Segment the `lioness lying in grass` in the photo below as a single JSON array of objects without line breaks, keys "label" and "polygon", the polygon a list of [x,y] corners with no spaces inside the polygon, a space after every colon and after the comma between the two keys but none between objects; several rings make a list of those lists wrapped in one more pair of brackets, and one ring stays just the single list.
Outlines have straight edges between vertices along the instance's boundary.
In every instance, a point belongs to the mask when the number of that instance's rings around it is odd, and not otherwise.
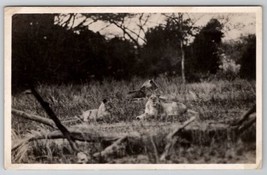
[{"label": "lioness lying in grass", "polygon": [[95,121],[99,121],[104,120],[110,117],[111,115],[112,103],[111,101],[104,99],[101,103],[98,109],[92,109],[85,111],[83,111],[81,115],[78,117],[80,118],[85,122]]},{"label": "lioness lying in grass", "polygon": [[196,112],[187,108],[187,106],[186,106],[182,103],[172,101],[168,101],[161,99],[159,95],[152,94],[148,99],[148,100],[145,106],[145,113],[142,114],[136,117],[136,119],[143,120],[141,119],[146,119],[154,117],[154,118],[159,117],[178,116],[187,113],[196,117],[198,117],[199,114]]}]

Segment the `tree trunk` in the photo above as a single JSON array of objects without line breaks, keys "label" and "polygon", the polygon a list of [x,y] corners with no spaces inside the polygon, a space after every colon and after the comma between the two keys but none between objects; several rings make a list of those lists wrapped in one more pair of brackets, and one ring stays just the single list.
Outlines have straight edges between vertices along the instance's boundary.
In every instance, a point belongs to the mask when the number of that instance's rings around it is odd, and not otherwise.
[{"label": "tree trunk", "polygon": [[180,42],[181,58],[181,70],[182,82],[184,86],[186,82],[185,75],[185,71],[184,64],[185,58],[185,54],[183,42],[184,41],[183,32],[184,34],[183,27],[183,14],[181,13],[180,12],[178,16],[179,22],[179,28],[181,36]]},{"label": "tree trunk", "polygon": [[185,55],[184,50],[183,43],[181,40],[180,44],[181,54],[181,72],[183,84],[187,83],[186,82],[185,75],[185,70],[184,65]]}]

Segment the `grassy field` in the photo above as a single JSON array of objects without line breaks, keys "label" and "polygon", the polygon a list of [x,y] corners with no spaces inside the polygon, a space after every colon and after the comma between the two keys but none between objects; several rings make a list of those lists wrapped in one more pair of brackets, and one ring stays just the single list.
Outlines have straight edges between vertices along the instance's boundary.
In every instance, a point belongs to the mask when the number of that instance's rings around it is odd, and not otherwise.
[{"label": "grassy field", "polygon": [[[135,78],[131,82],[123,81],[107,80],[101,83],[97,82],[92,82],[81,85],[38,85],[36,89],[49,104],[62,122],[74,119],[74,115],[80,115],[82,110],[97,108],[104,98],[111,99],[114,105],[114,111],[111,118],[103,123],[93,124],[64,123],[69,127],[75,125],[76,128],[88,129],[92,128],[99,133],[107,133],[117,135],[136,132],[143,134],[150,134],[156,150],[148,143],[145,150],[137,154],[124,154],[111,157],[103,162],[114,163],[158,163],[158,154],[162,151],[161,138],[158,138],[157,133],[169,133],[178,123],[186,120],[188,116],[181,116],[181,118],[172,118],[167,120],[161,119],[155,119],[148,121],[141,122],[136,120],[135,117],[143,113],[145,101],[133,102],[124,97],[131,90],[139,88],[145,80]],[[155,80],[159,85],[163,95],[167,95],[176,100],[185,104],[191,109],[199,112],[200,116],[201,122],[211,121],[228,123],[237,119],[256,102],[255,83],[244,80],[224,81],[220,80],[205,82],[188,84],[183,87],[179,78],[168,79],[164,77],[160,77]],[[251,163],[255,162],[256,155],[255,130],[255,125],[243,137],[236,142],[224,141],[218,142],[212,141],[207,144],[202,144],[198,143],[187,145],[178,144],[170,159],[166,163]],[[12,154],[13,162],[20,163],[74,163],[75,159],[70,153],[70,149],[66,141],[61,139],[57,140],[49,140],[37,142],[33,142],[24,146],[17,152]],[[31,134],[45,133],[52,129],[44,125],[16,117],[12,117],[12,143]],[[36,100],[32,95],[20,93],[12,96],[12,108],[29,113],[47,117],[44,111]],[[100,145],[80,142],[79,144],[89,155],[102,149]],[[205,135],[197,135],[194,139],[205,139]],[[90,163],[101,163],[101,160],[90,160]]]}]

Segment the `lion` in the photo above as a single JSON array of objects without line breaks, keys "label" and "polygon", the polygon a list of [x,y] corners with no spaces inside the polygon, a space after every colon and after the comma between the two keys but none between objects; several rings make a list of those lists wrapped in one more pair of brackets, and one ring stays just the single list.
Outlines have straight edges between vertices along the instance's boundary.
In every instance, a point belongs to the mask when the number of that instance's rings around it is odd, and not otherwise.
[{"label": "lion", "polygon": [[177,102],[173,101],[169,101],[162,99],[161,99],[159,95],[152,94],[148,99],[148,100],[145,106],[145,113],[142,114],[136,117],[136,119],[142,120],[144,119],[161,117],[178,116],[187,113],[196,117],[198,116],[198,113],[194,111],[187,108],[187,106],[182,103]]},{"label": "lion", "polygon": [[140,89],[144,89],[152,91],[156,91],[154,90],[158,89],[158,85],[157,84],[153,79],[148,79],[150,80],[145,81],[141,87]]},{"label": "lion", "polygon": [[87,157],[86,153],[82,152],[78,152],[77,155],[77,163],[80,164],[84,164],[88,163],[88,155]]},{"label": "lion", "polygon": [[111,117],[111,113],[113,106],[112,107],[112,102],[109,100],[104,99],[101,103],[98,109],[92,109],[85,111],[83,111],[81,115],[78,117],[81,118],[84,122],[97,121],[101,121]]},{"label": "lion", "polygon": [[135,90],[128,92],[127,97],[129,99],[141,99],[145,98],[149,96],[153,93],[159,88],[157,84],[153,79],[148,79],[150,80],[145,81],[142,85],[138,90]]}]

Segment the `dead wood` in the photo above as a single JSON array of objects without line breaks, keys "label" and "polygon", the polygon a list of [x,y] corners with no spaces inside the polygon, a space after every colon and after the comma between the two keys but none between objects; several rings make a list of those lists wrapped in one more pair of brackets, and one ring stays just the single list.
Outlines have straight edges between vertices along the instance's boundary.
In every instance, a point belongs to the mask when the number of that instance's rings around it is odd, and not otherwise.
[{"label": "dead wood", "polygon": [[[92,158],[104,158],[104,159],[112,157],[111,155],[115,155],[120,154],[126,151],[127,154],[138,154],[144,151],[148,145],[146,144],[151,142],[151,134],[144,135],[134,132],[130,132],[123,134],[115,135],[111,132],[106,132],[102,133],[97,130],[93,128],[81,128],[74,126],[74,127],[67,128],[73,140],[76,141],[89,142],[94,143],[101,144],[105,149],[100,152],[94,154]],[[160,153],[160,160],[165,160],[170,154],[174,146],[177,141],[181,143],[185,136],[189,134],[193,139],[188,141],[193,144],[202,144],[203,140],[198,140],[199,135],[204,135],[210,138],[207,138],[207,142],[210,142],[212,138],[217,137],[221,143],[227,137],[221,136],[230,134],[237,130],[232,130],[227,127],[227,125],[204,124],[192,123],[196,120],[193,118],[178,127],[173,131],[166,136],[166,132],[161,132],[160,130],[156,133],[154,133],[155,138],[154,143],[155,148],[151,147],[151,151],[152,151],[156,154]],[[66,137],[61,131],[57,130],[47,133],[37,133],[29,136],[19,141],[13,143],[12,148],[12,152],[21,146],[20,145],[34,141],[50,139],[66,139]],[[237,128],[238,133],[241,133],[246,130],[254,123],[256,118],[254,117],[243,125]],[[226,134],[229,129],[230,133]],[[212,135],[209,133],[216,133]]]},{"label": "dead wood", "polygon": [[62,124],[56,115],[50,107],[48,103],[44,101],[37,91],[33,88],[35,87],[31,87],[31,89],[32,93],[37,100],[41,105],[46,112],[49,117],[53,120],[56,126],[62,133],[66,138],[69,141],[70,145],[74,152],[75,153],[79,152],[79,151],[75,142],[70,133],[64,125],[62,125]]},{"label": "dead wood", "polygon": [[124,136],[118,139],[112,144],[104,149],[103,151],[95,153],[93,156],[94,158],[98,158],[100,157],[106,159],[106,158],[111,156],[112,155],[120,153],[119,154],[125,153],[127,142],[126,144],[127,140],[127,136]]},{"label": "dead wood", "polygon": [[240,120],[239,120],[231,125],[234,126],[240,126],[243,122],[247,120],[251,114],[256,112],[256,104],[254,104],[254,106],[247,111],[247,112],[242,115],[244,116],[241,116]]},{"label": "dead wood", "polygon": [[21,117],[25,119],[31,120],[36,122],[41,123],[50,127],[55,128],[56,128],[55,124],[54,124],[53,120],[39,116],[38,115],[30,114],[27,113],[16,109],[12,109],[12,113],[14,116]]},{"label": "dead wood", "polygon": [[[68,128],[68,130],[71,136],[74,141],[93,142],[102,142],[106,144],[111,144],[115,141],[121,138],[121,136],[106,135],[98,133],[98,132],[92,129],[88,129],[86,130],[82,129],[82,131],[76,128]],[[21,143],[18,143],[12,146],[12,150],[17,148],[19,145],[20,144],[24,144],[28,142],[41,140],[46,139],[66,139],[66,137],[61,131],[57,130],[56,131],[52,131],[48,133],[39,133],[31,135],[23,139],[22,139]],[[128,135],[130,138],[135,136]]]},{"label": "dead wood", "polygon": [[169,154],[172,149],[178,138],[177,136],[182,129],[183,129],[190,124],[195,120],[195,117],[193,117],[187,121],[182,125],[177,127],[174,131],[167,135],[166,139],[167,141],[167,143],[165,147],[164,151],[161,156],[160,160],[162,161],[166,159],[166,156],[167,158]]},{"label": "dead wood", "polygon": [[[120,136],[109,135],[99,134],[98,132],[91,129],[91,130],[84,131],[80,131],[75,128],[68,128],[68,130],[71,136],[74,141],[93,142],[99,142],[104,145],[109,145],[113,148],[121,142],[124,142],[127,136],[127,140],[129,140],[129,144],[136,145],[140,146],[140,141],[142,140],[140,136],[135,134],[131,134]],[[13,145],[12,147],[12,151],[16,150],[20,145],[25,144],[29,142],[41,140],[46,139],[65,139],[66,137],[62,132],[57,130],[58,131],[53,131],[47,134],[37,134],[23,139],[19,142]],[[108,154],[109,147],[106,147],[107,150],[101,151],[104,152],[100,155],[103,155]]]},{"label": "dead wood", "polygon": [[[12,151],[20,147],[20,145],[33,141],[45,139],[68,139],[71,146],[76,153],[79,152],[75,141],[95,142],[100,143],[106,147],[103,151],[95,153],[93,156],[95,158],[106,158],[112,155],[117,154],[123,152],[129,147],[134,147],[140,150],[144,149],[146,140],[151,140],[151,137],[149,135],[142,137],[138,134],[130,133],[118,136],[118,135],[115,136],[110,133],[100,133],[93,129],[84,130],[77,128],[65,128],[58,119],[45,101],[41,101],[45,107],[46,111],[51,118],[56,117],[57,118],[53,120],[49,119],[35,115],[29,114],[12,108],[12,114],[18,116],[41,123],[54,128],[58,128],[60,130],[53,131],[47,134],[41,134],[33,135],[27,138],[22,139],[20,142],[15,143],[12,147]],[[201,123],[197,123],[191,124],[195,121],[195,116],[183,124],[179,126],[166,136],[165,133],[160,133],[162,132],[157,133],[157,137],[159,133],[166,139],[161,143],[163,143],[161,151],[156,149],[158,148],[154,142],[154,152],[157,154],[162,152],[160,159],[162,161],[166,160],[173,148],[176,142],[181,140],[185,134],[193,135],[197,133],[204,133],[208,135],[209,132],[223,133],[227,135],[229,131],[237,135],[237,136],[241,134],[254,124],[256,121],[256,115],[250,115],[255,112],[256,106],[255,106],[244,114],[239,121],[234,124],[237,126],[230,127],[226,124],[218,123],[211,123],[207,122]],[[62,126],[67,131],[67,135],[65,131],[62,131]],[[59,122],[58,124],[57,119]]]},{"label": "dead wood", "polygon": [[[33,114],[30,114],[23,111],[18,110],[13,108],[12,110],[12,114],[17,117],[19,117],[29,120],[33,121],[46,125],[55,129],[57,129],[56,125],[54,124],[53,120],[37,115]],[[76,123],[81,123],[83,122],[79,117],[75,116],[76,118],[64,121],[61,122],[65,124]]]},{"label": "dead wood", "polygon": [[256,115],[251,115],[251,119],[250,117],[247,122],[246,122],[242,125],[238,127],[237,131],[237,135],[240,135],[241,134],[249,128],[255,123],[256,123]]}]

